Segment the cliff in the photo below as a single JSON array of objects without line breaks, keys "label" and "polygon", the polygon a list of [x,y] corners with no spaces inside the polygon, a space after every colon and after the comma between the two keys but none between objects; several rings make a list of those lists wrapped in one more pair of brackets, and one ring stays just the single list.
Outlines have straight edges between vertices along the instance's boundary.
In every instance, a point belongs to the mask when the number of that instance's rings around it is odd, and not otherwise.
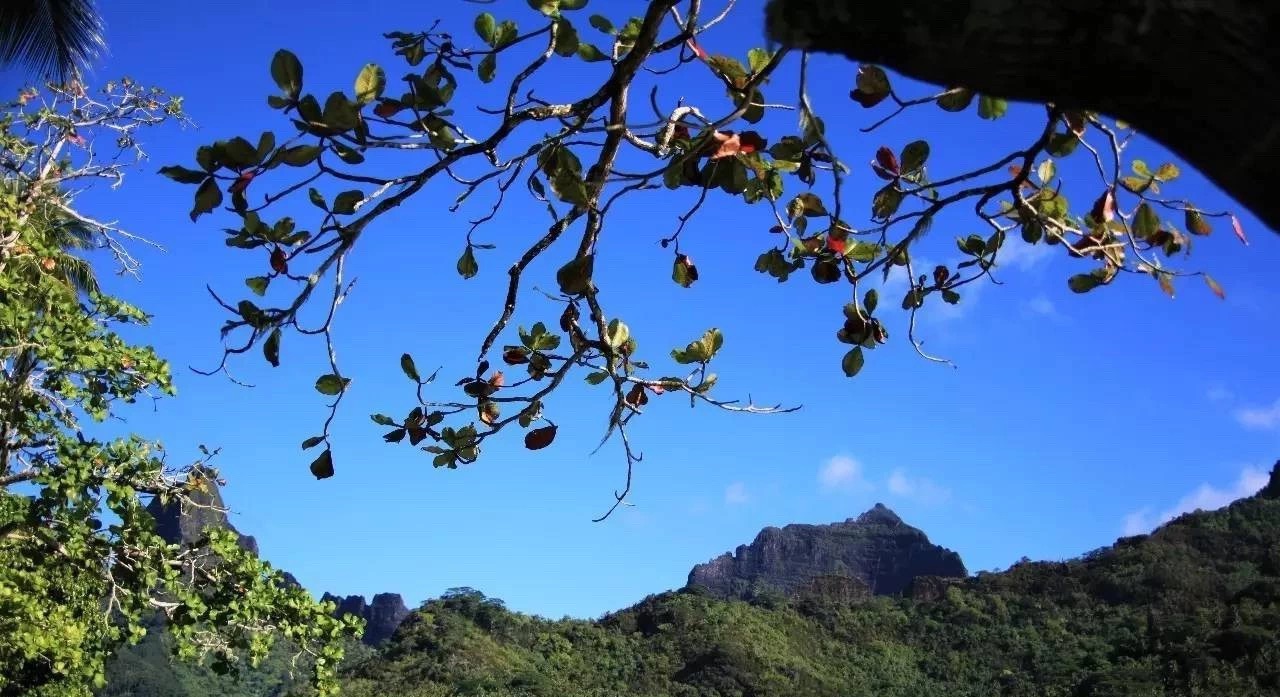
[{"label": "cliff", "polygon": [[[254,537],[242,533],[230,522],[217,480],[206,476],[200,489],[191,495],[189,502],[161,504],[158,499],[153,499],[146,508],[155,520],[157,534],[171,544],[193,545],[200,541],[207,527],[225,528],[237,534],[240,546],[259,555],[258,543]],[[336,615],[354,614],[366,620],[366,630],[362,642],[371,646],[384,642],[410,613],[401,596],[394,593],[380,593],[375,595],[371,602],[366,602],[363,596],[354,595],[343,597],[325,593],[321,600],[332,600],[337,606]],[[301,585],[292,574],[282,571],[286,583],[296,587]],[[198,469],[195,476],[202,476]]]},{"label": "cliff", "polygon": [[899,516],[882,504],[878,504],[856,518],[829,525],[792,524],[781,528],[769,527],[761,531],[750,545],[739,546],[735,551],[694,567],[688,577],[688,586],[700,586],[720,597],[747,599],[767,590],[778,591],[792,598],[811,593],[815,585],[830,586],[834,577],[845,577],[856,581],[840,593],[853,597],[857,585],[864,585],[867,592],[878,595],[897,595],[905,591],[918,575],[960,579],[968,574],[958,554],[932,543],[922,531],[903,522]]}]

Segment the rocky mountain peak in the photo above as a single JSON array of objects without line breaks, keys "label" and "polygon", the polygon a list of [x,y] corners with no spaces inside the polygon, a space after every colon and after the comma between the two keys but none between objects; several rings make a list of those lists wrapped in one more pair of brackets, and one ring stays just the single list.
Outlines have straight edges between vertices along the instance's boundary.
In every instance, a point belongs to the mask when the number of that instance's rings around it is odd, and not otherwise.
[{"label": "rocky mountain peak", "polygon": [[1258,494],[1259,497],[1273,499],[1280,499],[1280,461],[1277,461],[1273,466],[1268,483]]},{"label": "rocky mountain peak", "polygon": [[904,525],[903,521],[897,514],[882,503],[876,503],[872,508],[853,519],[849,519],[846,523],[862,525],[874,525],[897,526]]},{"label": "rocky mountain peak", "polygon": [[878,503],[858,517],[827,525],[794,524],[763,529],[753,542],[693,568],[689,574],[688,585],[702,587],[717,596],[747,599],[768,589],[793,597],[807,594],[814,586],[835,587],[839,576],[854,582],[847,589],[865,586],[868,592],[880,595],[901,594],[917,576],[961,578],[968,574],[958,554],[932,543],[922,531],[907,524],[888,507]]}]

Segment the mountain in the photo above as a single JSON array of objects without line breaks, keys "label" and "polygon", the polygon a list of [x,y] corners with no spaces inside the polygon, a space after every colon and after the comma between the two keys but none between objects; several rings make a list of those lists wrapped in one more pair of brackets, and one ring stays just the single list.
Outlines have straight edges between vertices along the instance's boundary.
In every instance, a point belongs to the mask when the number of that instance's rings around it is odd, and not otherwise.
[{"label": "mountain", "polygon": [[1067,561],[1021,562],[1001,573],[981,572],[971,577],[919,576],[903,595],[847,597],[758,595],[751,602],[717,598],[699,584],[655,596],[595,621],[551,621],[507,611],[500,601],[466,589],[425,603],[375,655],[347,671],[343,697],[479,696],[586,697],[623,694],[644,697],[1113,697],[1213,695],[1217,697],[1280,695],[1280,462],[1265,489],[1220,510],[1182,515],[1150,534],[1121,538],[1113,545]]},{"label": "mountain", "polygon": [[966,577],[968,572],[957,553],[931,543],[922,531],[905,523],[898,515],[878,502],[874,507],[855,518],[829,525],[792,524],[781,528],[767,527],[759,533],[753,542],[693,568],[688,577],[688,587],[700,586],[716,597],[748,599],[762,592],[775,591],[792,598],[840,585],[843,593],[886,595],[901,594],[917,576]]},{"label": "mountain", "polygon": [[[156,521],[157,534],[171,544],[194,544],[199,542],[208,526],[224,528],[237,534],[240,546],[258,555],[259,551],[256,539],[237,530],[229,519],[218,481],[204,470],[198,469],[192,475],[202,479],[200,488],[190,496],[191,502],[172,502],[162,505],[158,499],[153,499],[146,508]],[[395,593],[378,593],[369,603],[359,594],[342,597],[325,592],[321,599],[333,601],[337,606],[336,615],[354,614],[366,620],[366,631],[361,640],[367,645],[374,646],[386,640],[409,614],[402,597]],[[287,583],[300,586],[296,579],[286,571],[284,575]]]},{"label": "mountain", "polygon": [[[658,595],[596,620],[548,620],[509,611],[500,600],[462,588],[423,604],[376,651],[365,648],[344,665],[343,697],[599,697],[622,694],[642,697],[1113,697],[1213,695],[1219,697],[1280,696],[1280,466],[1278,462],[1266,488],[1217,511],[1184,514],[1149,534],[1122,538],[1114,544],[1066,561],[1021,562],[1002,572],[917,576],[898,594],[871,595],[869,582],[855,575],[831,575],[812,553],[793,554],[824,572],[784,593],[754,593],[749,601],[719,597],[701,583]],[[235,684],[182,678],[186,669],[152,664],[150,695],[180,685],[183,697],[257,697],[280,693],[266,674]],[[833,526],[788,526],[780,530],[863,527],[862,537],[882,537],[872,550],[898,549],[883,539],[920,539],[891,512],[878,506],[857,519]],[[137,695],[138,675],[111,676],[117,695]],[[827,539],[814,532],[800,532],[792,540]]]},{"label": "mountain", "polygon": [[325,592],[320,600],[334,602],[337,608],[334,614],[338,616],[352,614],[365,619],[366,626],[362,641],[367,645],[376,646],[388,639],[405,619],[411,614],[399,593],[380,593],[374,595],[371,602],[366,602],[363,596],[351,595],[344,598]]},{"label": "mountain", "polygon": [[190,494],[190,501],[176,501],[165,503],[154,497],[146,508],[155,520],[157,534],[171,544],[193,545],[203,537],[203,531],[209,527],[224,528],[236,533],[241,547],[258,555],[258,545],[255,538],[239,532],[229,520],[218,482],[205,468],[196,467],[190,477],[200,480],[201,486]]}]

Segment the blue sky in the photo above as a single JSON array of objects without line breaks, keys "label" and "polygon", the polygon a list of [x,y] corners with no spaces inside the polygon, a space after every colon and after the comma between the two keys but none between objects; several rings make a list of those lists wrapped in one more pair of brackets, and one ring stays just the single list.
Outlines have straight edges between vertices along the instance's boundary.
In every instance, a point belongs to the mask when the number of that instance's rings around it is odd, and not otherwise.
[{"label": "blue sky", "polygon": [[[318,593],[401,592],[412,605],[454,586],[474,586],[524,612],[591,617],[683,583],[690,567],[750,540],[765,525],[843,521],[881,500],[978,570],[1004,567],[1020,558],[1072,557],[1196,506],[1215,507],[1256,490],[1280,453],[1280,373],[1273,360],[1276,342],[1274,265],[1280,240],[1246,212],[1239,213],[1253,245],[1244,248],[1222,223],[1183,265],[1211,271],[1227,290],[1225,302],[1189,278],[1171,301],[1148,279],[1130,277],[1085,297],[1070,294],[1064,280],[1083,263],[1020,245],[997,286],[967,293],[958,308],[926,309],[921,323],[929,350],[954,360],[956,369],[924,362],[909,347],[901,313],[890,313],[892,343],[873,352],[857,380],[843,378],[835,335],[847,290],[813,284],[805,273],[782,287],[750,266],[773,242],[767,210],[714,198],[682,239],[703,277],[691,290],[670,283],[670,254],[656,245],[691,201],[689,192],[650,194],[616,210],[603,238],[598,273],[610,313],[626,318],[646,357],[662,365],[667,351],[715,325],[726,333],[718,393],[805,406],[797,414],[751,417],[690,408],[682,399],[655,400],[631,436],[644,454],[629,507],[605,523],[593,524],[624,475],[617,443],[590,454],[603,432],[609,397],[576,381],[548,407],[562,431],[552,448],[529,454],[510,436],[489,445],[480,463],[454,471],[435,470],[424,452],[383,444],[368,413],[406,411],[413,396],[398,367],[399,353],[410,350],[424,369],[460,377],[499,310],[506,266],[542,229],[545,214],[518,199],[478,235],[499,248],[480,254],[481,275],[465,282],[453,271],[469,218],[489,206],[485,195],[455,216],[446,211],[459,189],[442,180],[370,232],[353,257],[350,274],[359,280],[338,318],[338,355],[355,382],[335,429],[336,477],[316,482],[297,444],[318,430],[326,408],[311,386],[324,367],[320,345],[289,336],[278,370],[252,356],[233,365],[252,390],[186,370],[217,364],[221,316],[204,285],[241,297],[243,278],[263,272],[266,260],[224,247],[225,214],[188,221],[191,190],[156,175],[163,164],[191,164],[196,146],[221,138],[292,129],[264,100],[275,91],[267,70],[273,51],[286,46],[301,57],[310,91],[346,90],[364,62],[384,64],[393,80],[403,72],[380,34],[427,27],[438,16],[461,40],[482,8],[531,26],[537,16],[518,0],[489,4],[408,2],[251,2],[161,3],[121,0],[104,4],[112,51],[95,75],[104,79],[126,75],[182,95],[199,129],[154,131],[145,137],[151,158],[118,192],[90,191],[82,205],[164,245],[165,253],[139,248],[145,279],[112,281],[112,288],[156,315],[144,337],[174,362],[180,397],[128,413],[128,428],[164,441],[178,461],[194,455],[198,443],[219,446],[235,525],[258,537],[265,556]],[[930,137],[934,177],[995,157],[1034,132],[1036,108],[1022,107],[995,123],[929,108],[868,137],[855,130],[876,118],[848,102],[853,67],[839,59],[815,58],[813,97],[852,169],[845,205],[865,208],[879,182],[864,164],[877,146]],[[751,0],[718,29],[712,51],[741,55],[762,37],[760,0]],[[561,61],[557,79],[541,83],[550,99],[591,90],[600,68]],[[664,99],[723,101],[706,77],[692,71],[663,88]],[[980,231],[977,220],[960,214],[934,225],[935,260],[948,261],[953,238]],[[1176,191],[1212,210],[1235,206],[1186,167]],[[551,305],[527,289],[518,323],[555,319]],[[559,260],[534,265],[530,278],[547,287]],[[770,101],[793,102],[793,83],[781,77]],[[589,11],[606,11],[620,24],[618,5],[595,0]],[[1168,158],[1157,147],[1137,146],[1153,164]],[[280,210],[307,216],[306,202]],[[767,123],[793,125],[794,114]]]}]

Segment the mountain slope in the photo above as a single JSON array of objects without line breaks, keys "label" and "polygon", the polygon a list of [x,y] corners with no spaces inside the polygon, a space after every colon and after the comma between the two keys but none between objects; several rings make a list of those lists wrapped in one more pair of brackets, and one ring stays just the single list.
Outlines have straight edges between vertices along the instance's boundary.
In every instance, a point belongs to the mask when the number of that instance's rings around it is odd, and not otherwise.
[{"label": "mountain slope", "polygon": [[1002,573],[981,573],[969,579],[921,579],[908,596],[854,599],[810,594],[791,602],[766,595],[755,603],[715,599],[696,587],[657,596],[597,621],[548,621],[505,611],[500,602],[473,591],[461,591],[428,603],[405,622],[384,649],[349,672],[345,694],[354,697],[442,697],[455,695],[745,697],[882,697],[1200,695],[1280,695],[1280,467],[1262,493],[1215,512],[1184,515],[1150,535],[1120,539],[1116,545],[1067,562],[1021,563]]}]

